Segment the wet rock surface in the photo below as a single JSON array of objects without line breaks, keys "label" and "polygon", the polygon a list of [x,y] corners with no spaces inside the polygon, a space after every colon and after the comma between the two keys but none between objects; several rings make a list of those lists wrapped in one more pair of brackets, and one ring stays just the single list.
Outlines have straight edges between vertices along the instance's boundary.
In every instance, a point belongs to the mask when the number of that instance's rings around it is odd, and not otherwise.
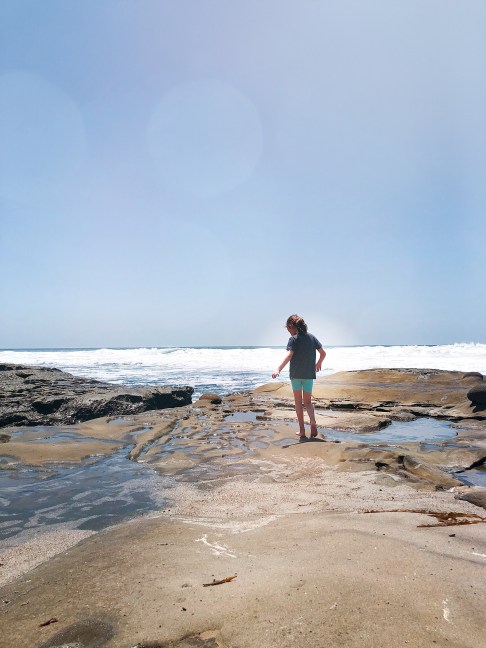
[{"label": "wet rock surface", "polygon": [[69,424],[77,423],[105,416],[136,414],[144,411],[180,407],[191,403],[193,388],[188,386],[169,388],[158,388],[154,387],[136,388],[120,387],[94,380],[77,377],[57,369],[33,367],[9,364],[0,364],[0,428],[10,426]]},{"label": "wet rock surface", "polygon": [[468,379],[457,372],[379,370],[338,374],[316,382],[314,399],[319,436],[315,439],[298,439],[292,391],[288,385],[274,383],[257,388],[254,392],[217,397],[213,394],[204,395],[194,404],[173,410],[143,412],[118,418],[106,417],[76,425],[54,427],[49,435],[45,429],[9,427],[10,442],[2,444],[3,462],[0,467],[6,470],[21,470],[23,466],[51,466],[56,462],[83,462],[89,467],[90,457],[115,455],[148,465],[160,475],[186,483],[196,483],[202,488],[213,488],[218,481],[240,477],[275,479],[275,460],[286,462],[301,456],[318,458],[341,472],[374,471],[379,481],[389,484],[405,484],[419,490],[445,490],[472,487],[471,473],[484,470],[486,451],[486,420],[483,413],[474,411],[467,399]]}]

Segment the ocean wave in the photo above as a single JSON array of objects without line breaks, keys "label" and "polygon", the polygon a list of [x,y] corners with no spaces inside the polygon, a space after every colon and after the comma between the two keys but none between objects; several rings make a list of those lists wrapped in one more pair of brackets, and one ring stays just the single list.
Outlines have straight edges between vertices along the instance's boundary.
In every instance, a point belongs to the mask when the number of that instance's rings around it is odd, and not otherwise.
[{"label": "ocean wave", "polygon": [[[119,349],[7,350],[0,351],[0,362],[56,367],[77,375],[119,384],[142,385],[175,385],[186,384],[194,386],[197,393],[211,389],[223,393],[246,390],[263,383],[271,381],[271,374],[285,356],[285,349],[273,347],[172,347],[168,348],[144,347]],[[447,345],[425,346],[418,345],[329,347],[322,374],[328,374],[343,371],[378,368],[423,368],[481,372],[486,375],[486,343],[457,343]]]}]

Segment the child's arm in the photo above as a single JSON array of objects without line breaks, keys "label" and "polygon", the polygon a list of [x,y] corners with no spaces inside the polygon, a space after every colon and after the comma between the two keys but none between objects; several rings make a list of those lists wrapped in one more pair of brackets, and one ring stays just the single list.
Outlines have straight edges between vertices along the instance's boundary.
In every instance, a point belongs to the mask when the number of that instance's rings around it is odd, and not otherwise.
[{"label": "child's arm", "polygon": [[272,378],[276,379],[282,370],[288,363],[292,357],[294,352],[293,351],[289,351],[283,362],[280,365],[277,370],[277,371],[272,374]]},{"label": "child's arm", "polygon": [[317,350],[320,356],[320,357],[316,364],[315,368],[316,372],[322,371],[321,370],[322,366],[322,362],[323,362],[326,356],[326,353],[322,347]]}]

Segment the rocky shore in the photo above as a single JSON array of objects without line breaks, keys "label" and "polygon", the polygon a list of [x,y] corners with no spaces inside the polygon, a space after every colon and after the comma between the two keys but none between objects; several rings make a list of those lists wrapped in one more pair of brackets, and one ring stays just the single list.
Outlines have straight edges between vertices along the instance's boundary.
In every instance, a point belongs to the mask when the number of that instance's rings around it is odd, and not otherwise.
[{"label": "rocky shore", "polygon": [[104,416],[112,416],[126,414],[135,414],[149,410],[179,407],[191,403],[193,387],[127,389],[98,381],[80,378],[54,368],[42,368],[0,363],[0,428],[8,426],[28,426],[77,423]]},{"label": "rocky shore", "polygon": [[[195,403],[169,409],[145,411],[121,410],[78,424],[69,443],[61,441],[69,429],[54,418],[52,432],[33,442],[30,430],[6,426],[0,466],[13,473],[36,465],[55,470],[56,461],[82,467],[95,456],[123,451],[127,461],[147,463],[158,473],[168,504],[148,517],[138,518],[98,533],[66,536],[57,548],[46,532],[28,545],[9,544],[0,554],[2,637],[6,646],[140,648],[216,648],[333,646],[382,647],[447,645],[476,648],[484,640],[486,579],[486,492],[471,476],[482,474],[486,453],[486,409],[467,394],[482,394],[483,376],[432,370],[374,370],[333,374],[317,381],[314,394],[320,438],[299,443],[289,385],[273,382],[248,393],[225,396],[206,394]],[[437,438],[427,440],[427,430],[435,426]],[[46,388],[41,399],[59,396]],[[52,377],[62,383],[65,375],[57,371]],[[16,411],[12,395],[7,409]]]}]

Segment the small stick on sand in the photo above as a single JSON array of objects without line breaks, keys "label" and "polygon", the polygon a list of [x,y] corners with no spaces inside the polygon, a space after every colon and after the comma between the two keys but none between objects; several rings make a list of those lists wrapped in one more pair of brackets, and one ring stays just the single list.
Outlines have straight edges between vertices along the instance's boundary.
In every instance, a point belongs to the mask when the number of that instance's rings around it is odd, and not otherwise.
[{"label": "small stick on sand", "polygon": [[218,580],[214,579],[213,580],[212,582],[203,584],[204,587],[219,585],[225,583],[230,582],[236,578],[238,574],[235,574],[235,575],[227,577],[223,579]]}]

